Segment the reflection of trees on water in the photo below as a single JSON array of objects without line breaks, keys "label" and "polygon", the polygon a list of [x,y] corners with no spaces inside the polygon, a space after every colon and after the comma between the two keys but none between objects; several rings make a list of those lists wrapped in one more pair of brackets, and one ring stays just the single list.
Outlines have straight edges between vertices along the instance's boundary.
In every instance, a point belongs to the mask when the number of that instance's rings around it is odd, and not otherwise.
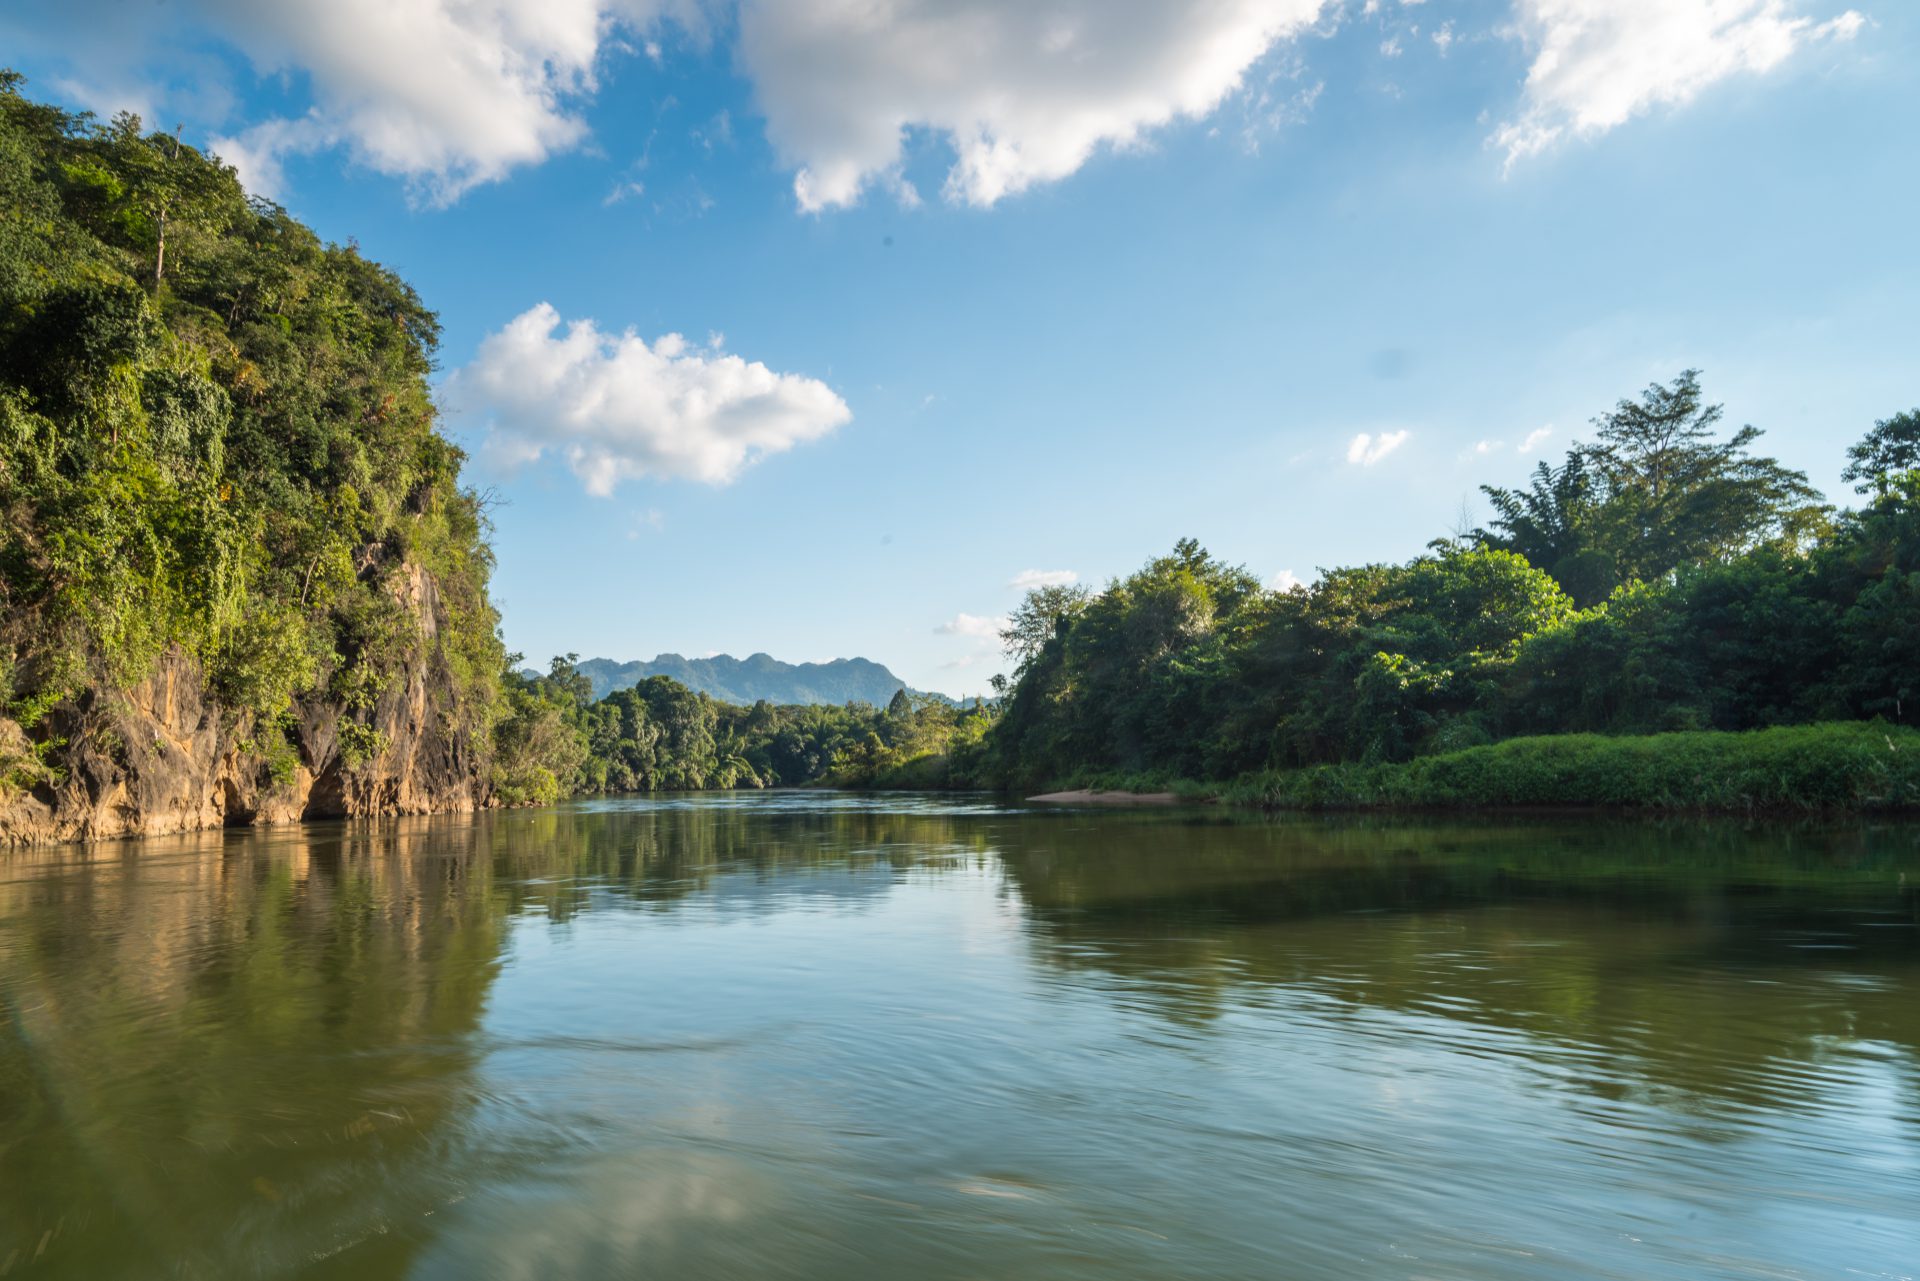
[{"label": "reflection of trees on water", "polygon": [[1678,1092],[1683,1099],[1761,1105],[1812,1101],[1821,1070],[1861,1041],[1899,1048],[1910,1074],[1920,1061],[1920,867],[1913,828],[1742,828],[1735,824],[1595,825],[1424,823],[1374,820],[1253,825],[1123,825],[1005,850],[1006,875],[1027,905],[1037,958],[1061,974],[1108,974],[1122,983],[1117,993],[1188,1025],[1206,1026],[1228,1009],[1304,993],[1318,1000],[1315,1018],[1383,1012],[1425,1018],[1424,1035],[1468,1038],[1493,1053],[1506,1033],[1515,1054],[1559,1047],[1569,1083],[1608,1097]]},{"label": "reflection of trees on water", "polygon": [[488,814],[479,821],[480,838],[500,872],[509,912],[540,911],[559,921],[589,907],[598,895],[663,908],[698,892],[715,911],[747,913],[777,911],[795,896],[869,903],[884,893],[891,878],[917,870],[935,872],[957,860],[981,860],[990,852],[986,836],[965,818],[929,814],[899,814],[824,806],[742,813],[742,806],[608,806]]},{"label": "reflection of trees on water", "polygon": [[485,863],[453,856],[424,827],[376,832],[325,826],[14,854],[0,868],[0,993],[10,1019],[0,1034],[0,1134],[8,1195],[0,1198],[0,1265],[13,1249],[66,1276],[277,1275],[385,1230],[394,1212],[415,1217],[456,1194],[438,1160],[473,1106],[471,1034],[477,1029],[504,932]]}]

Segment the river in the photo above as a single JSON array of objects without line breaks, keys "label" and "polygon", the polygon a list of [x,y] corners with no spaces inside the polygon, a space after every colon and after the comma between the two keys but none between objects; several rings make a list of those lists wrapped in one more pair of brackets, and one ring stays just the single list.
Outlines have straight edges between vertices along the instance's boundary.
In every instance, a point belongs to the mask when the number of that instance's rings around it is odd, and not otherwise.
[{"label": "river", "polygon": [[1255,821],[1206,812],[1036,810],[975,798],[775,792],[617,800],[460,818],[254,830],[0,855],[0,1275],[42,1277],[1099,1279],[1912,1278],[1920,1268],[1920,826],[1338,818]]}]

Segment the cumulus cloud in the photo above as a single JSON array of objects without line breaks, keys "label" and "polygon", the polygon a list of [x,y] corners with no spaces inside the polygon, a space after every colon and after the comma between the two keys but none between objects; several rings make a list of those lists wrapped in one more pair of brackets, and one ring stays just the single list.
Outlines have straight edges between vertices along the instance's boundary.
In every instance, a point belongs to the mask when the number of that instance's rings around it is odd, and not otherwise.
[{"label": "cumulus cloud", "polygon": [[739,22],[740,56],[751,77],[774,145],[796,172],[793,191],[802,210],[852,205],[872,183],[898,187],[904,140],[910,130],[924,130],[947,140],[957,155],[944,184],[948,199],[980,207],[1078,170],[1100,147],[1129,147],[1175,119],[1205,117],[1241,85],[1246,70],[1279,41],[1313,24],[1327,0],[1058,0],[1042,6],[1024,0],[834,0],[742,0]]},{"label": "cumulus cloud", "polygon": [[716,343],[694,348],[680,334],[666,334],[650,344],[634,333],[604,334],[592,320],[572,321],[562,330],[558,310],[542,302],[484,340],[473,362],[449,379],[448,400],[458,413],[488,425],[488,454],[505,463],[529,461],[551,451],[563,457],[591,494],[609,496],[620,481],[645,476],[727,483],[754,461],[826,435],[852,418],[847,404],[825,383],[802,375],[783,373],[719,350]]},{"label": "cumulus cloud", "polygon": [[1017,574],[1010,582],[1011,587],[1024,591],[1042,587],[1070,585],[1078,581],[1078,573],[1070,570],[1048,570],[1028,569]]},{"label": "cumulus cloud", "polygon": [[1529,433],[1517,447],[1517,452],[1524,454],[1530,453],[1549,438],[1552,434],[1552,426],[1544,426]]},{"label": "cumulus cloud", "polygon": [[281,156],[344,145],[358,161],[378,171],[414,179],[431,201],[445,203],[476,185],[580,144],[587,130],[571,104],[595,88],[594,67],[609,26],[619,20],[643,26],[659,16],[659,5],[639,0],[473,0],[290,0],[266,5],[250,0],[195,0],[194,6],[263,73],[306,72],[314,104],[304,117],[266,120],[214,146],[252,182],[271,189],[277,181]]},{"label": "cumulus cloud", "polygon": [[1290,569],[1283,569],[1270,577],[1266,584],[1268,589],[1279,592],[1305,591],[1307,585]]},{"label": "cumulus cloud", "polygon": [[1409,430],[1401,430],[1374,434],[1363,432],[1353,437],[1348,446],[1346,457],[1349,463],[1365,467],[1373,466],[1401,447],[1410,436]]},{"label": "cumulus cloud", "polygon": [[978,616],[963,612],[935,627],[933,632],[938,635],[948,635],[997,640],[1001,632],[1010,626],[1010,620],[1004,616]]},{"label": "cumulus cloud", "polygon": [[1594,137],[1659,106],[1681,106],[1718,81],[1738,73],[1764,73],[1779,65],[1797,48],[1815,39],[1851,39],[1865,22],[1859,13],[1850,10],[1820,24],[1795,12],[1790,0],[1516,0],[1516,19],[1509,32],[1532,51],[1521,114],[1496,130],[1492,141],[1506,152],[1508,164],[1543,151],[1566,136]]}]

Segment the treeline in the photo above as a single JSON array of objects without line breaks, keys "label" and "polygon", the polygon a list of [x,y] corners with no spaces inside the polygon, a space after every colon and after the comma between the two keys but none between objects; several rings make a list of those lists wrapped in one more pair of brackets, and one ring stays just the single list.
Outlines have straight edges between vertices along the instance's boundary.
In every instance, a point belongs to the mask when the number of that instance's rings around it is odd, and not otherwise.
[{"label": "treeline", "polygon": [[486,741],[502,662],[480,502],[457,483],[462,453],[437,431],[427,380],[440,328],[409,285],[348,246],[326,244],[275,204],[247,196],[229,166],[124,114],[107,123],[26,99],[18,74],[0,70],[0,791],[57,776],[75,707],[147,676],[161,653],[177,647],[198,659],[229,725],[251,726],[251,746],[271,757],[292,752],[283,732],[297,697],[342,707],[341,737],[359,758],[380,747],[361,718],[423,644],[407,574],[430,576],[437,618],[433,648],[459,737]]},{"label": "treeline", "polygon": [[1002,785],[1027,786],[1100,776],[1216,780],[1331,763],[1394,763],[1526,735],[1722,730],[1874,718],[1911,726],[1920,718],[1920,410],[1880,422],[1851,450],[1845,475],[1864,498],[1855,510],[1834,510],[1800,474],[1753,450],[1761,433],[1750,427],[1727,432],[1691,370],[1594,420],[1594,435],[1518,489],[1486,488],[1492,521],[1438,540],[1412,562],[1326,570],[1307,588],[1270,591],[1244,569],[1221,563],[1190,540],[1102,591],[1054,587],[1030,593],[1005,636],[1017,666],[990,742],[989,773]]},{"label": "treeline", "polygon": [[981,784],[983,740],[992,718],[984,705],[954,706],[935,698],[913,698],[901,689],[883,710],[864,704],[775,706],[763,701],[747,706],[722,702],[661,675],[593,701],[591,681],[575,667],[576,655],[554,658],[548,675],[531,677],[516,673],[517,654],[504,677],[504,714],[495,730],[495,795],[503,804],[536,804],[574,795],[667,790],[753,788],[824,783],[849,787],[961,787]]}]

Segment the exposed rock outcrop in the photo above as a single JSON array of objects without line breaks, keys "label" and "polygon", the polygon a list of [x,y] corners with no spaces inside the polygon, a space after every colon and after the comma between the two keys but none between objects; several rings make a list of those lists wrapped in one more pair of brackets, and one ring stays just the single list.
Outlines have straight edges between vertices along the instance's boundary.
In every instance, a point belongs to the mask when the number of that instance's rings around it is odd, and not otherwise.
[{"label": "exposed rock outcrop", "polygon": [[[395,594],[417,619],[419,638],[372,708],[357,714],[319,697],[297,701],[289,726],[258,729],[246,718],[227,718],[209,690],[198,660],[178,650],[164,655],[147,678],[129,689],[92,689],[49,713],[48,732],[66,742],[58,772],[29,786],[0,792],[0,844],[156,835],[213,827],[294,822],[322,818],[418,814],[471,810],[487,803],[486,752],[468,721],[439,643],[441,607],[434,578],[416,566],[405,566],[393,578]],[[0,717],[0,752],[18,759],[28,740],[16,723]]]}]

